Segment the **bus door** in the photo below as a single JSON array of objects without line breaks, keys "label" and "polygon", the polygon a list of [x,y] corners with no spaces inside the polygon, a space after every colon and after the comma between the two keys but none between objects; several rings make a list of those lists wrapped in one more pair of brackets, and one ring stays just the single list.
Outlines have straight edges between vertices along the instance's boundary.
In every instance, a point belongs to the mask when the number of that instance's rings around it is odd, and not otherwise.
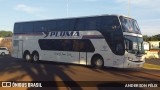
[{"label": "bus door", "polygon": [[20,40],[18,42],[18,48],[17,57],[20,58],[24,58],[22,57],[23,55],[23,42],[24,41]]},{"label": "bus door", "polygon": [[17,57],[18,59],[18,40],[13,40],[13,48],[12,57]]},{"label": "bus door", "polygon": [[[78,64],[82,64],[86,65],[87,61],[86,60],[87,52],[67,52],[66,55],[67,56],[61,60],[63,60],[64,59],[66,62]],[[64,53],[64,52],[63,51],[63,53]]]},{"label": "bus door", "polygon": [[79,51],[80,55],[79,61],[81,62],[78,63],[86,65],[87,61],[87,52],[80,52]]},{"label": "bus door", "polygon": [[92,53],[94,53],[95,49],[92,43],[89,39],[83,39],[81,40],[80,40],[78,44],[79,48],[79,63],[82,64],[87,65],[87,60],[90,60],[86,58],[90,58]]}]

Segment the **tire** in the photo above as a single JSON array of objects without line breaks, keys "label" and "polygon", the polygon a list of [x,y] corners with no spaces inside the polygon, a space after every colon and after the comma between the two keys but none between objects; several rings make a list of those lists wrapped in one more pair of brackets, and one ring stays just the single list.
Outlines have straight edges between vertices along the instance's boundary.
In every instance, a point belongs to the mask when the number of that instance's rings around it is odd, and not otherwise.
[{"label": "tire", "polygon": [[36,51],[34,54],[33,52],[32,59],[34,62],[38,62],[39,60],[39,55]]},{"label": "tire", "polygon": [[24,55],[24,59],[29,62],[30,61],[32,61],[30,53],[25,53]]},{"label": "tire", "polygon": [[3,56],[5,56],[5,53],[3,52],[0,54]]},{"label": "tire", "polygon": [[92,65],[97,68],[101,68],[104,67],[104,62],[102,58],[100,57],[97,57],[93,58],[93,60]]}]

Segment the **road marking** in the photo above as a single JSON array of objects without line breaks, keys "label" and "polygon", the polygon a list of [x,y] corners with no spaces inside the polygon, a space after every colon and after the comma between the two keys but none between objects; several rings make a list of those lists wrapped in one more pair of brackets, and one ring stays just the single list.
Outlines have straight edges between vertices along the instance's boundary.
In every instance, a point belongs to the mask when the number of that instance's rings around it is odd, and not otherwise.
[{"label": "road marking", "polygon": [[158,65],[151,64],[145,63],[143,67],[143,68],[147,69],[160,70],[160,66]]}]

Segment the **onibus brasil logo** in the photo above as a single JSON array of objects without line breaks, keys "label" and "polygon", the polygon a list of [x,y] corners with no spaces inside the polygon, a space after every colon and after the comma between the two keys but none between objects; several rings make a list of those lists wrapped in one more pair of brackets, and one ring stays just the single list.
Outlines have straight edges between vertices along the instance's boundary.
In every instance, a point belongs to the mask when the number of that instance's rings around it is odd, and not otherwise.
[{"label": "onibus brasil logo", "polygon": [[51,32],[42,32],[42,33],[44,36],[44,38],[49,37],[76,37],[80,36],[80,35],[79,31],[55,31]]}]

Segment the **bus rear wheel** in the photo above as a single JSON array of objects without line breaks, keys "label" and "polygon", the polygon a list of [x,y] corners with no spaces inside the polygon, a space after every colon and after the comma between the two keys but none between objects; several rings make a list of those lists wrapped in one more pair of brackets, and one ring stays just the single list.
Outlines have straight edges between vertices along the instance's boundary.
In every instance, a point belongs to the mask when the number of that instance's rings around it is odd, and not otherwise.
[{"label": "bus rear wheel", "polygon": [[24,55],[24,59],[27,61],[31,61],[31,57],[30,53],[25,53]]},{"label": "bus rear wheel", "polygon": [[105,65],[104,64],[103,58],[99,57],[95,57],[94,59],[93,57],[92,65],[97,68],[101,68]]},{"label": "bus rear wheel", "polygon": [[34,62],[40,61],[39,60],[39,54],[35,52],[35,54],[34,52],[32,56],[34,56],[32,58]]}]

